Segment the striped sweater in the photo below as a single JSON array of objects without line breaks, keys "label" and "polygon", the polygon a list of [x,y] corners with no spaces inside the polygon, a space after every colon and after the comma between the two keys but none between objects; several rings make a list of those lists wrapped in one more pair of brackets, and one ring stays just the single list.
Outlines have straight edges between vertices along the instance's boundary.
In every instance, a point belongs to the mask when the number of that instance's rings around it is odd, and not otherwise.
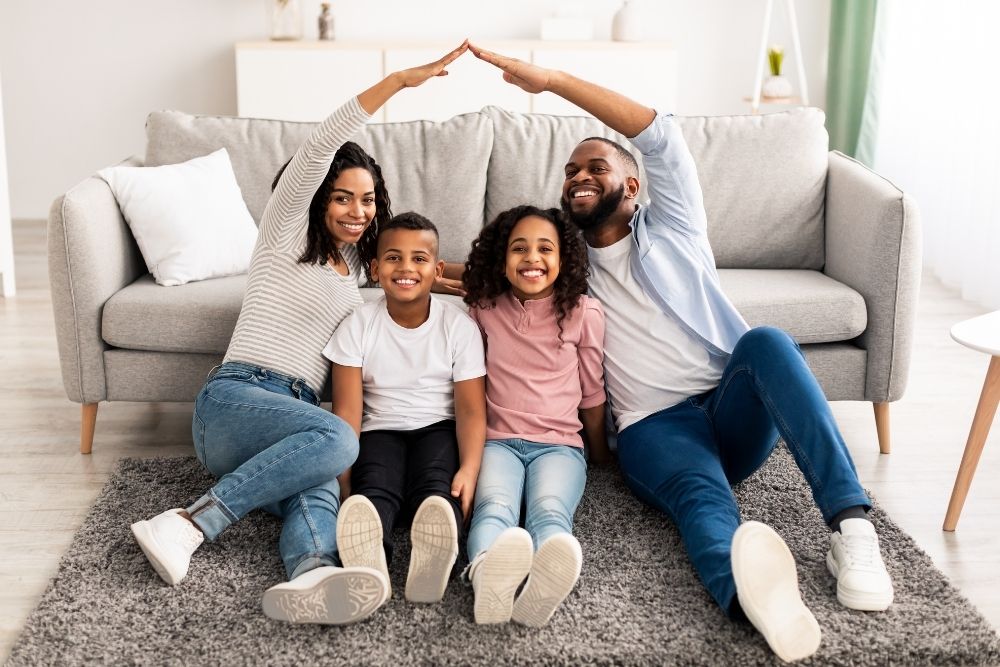
[{"label": "striped sweater", "polygon": [[358,287],[365,284],[366,280],[355,246],[349,245],[342,247],[342,254],[351,271],[344,277],[329,265],[307,264],[297,262],[306,247],[309,208],[312,198],[326,176],[336,151],[370,119],[355,97],[322,122],[293,157],[266,206],[260,223],[259,237],[250,262],[247,286],[237,324],[224,360],[244,362],[302,379],[319,395],[327,380],[331,364],[322,356],[322,350],[341,321],[362,302]]}]

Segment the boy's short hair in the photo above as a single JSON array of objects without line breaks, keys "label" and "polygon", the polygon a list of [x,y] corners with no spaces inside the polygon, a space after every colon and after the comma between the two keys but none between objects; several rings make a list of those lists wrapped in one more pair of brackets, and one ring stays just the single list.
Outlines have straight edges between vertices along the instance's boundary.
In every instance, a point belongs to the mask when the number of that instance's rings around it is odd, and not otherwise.
[{"label": "boy's short hair", "polygon": [[[376,248],[379,240],[385,232],[396,229],[419,231],[429,231],[434,234],[436,241],[439,241],[439,233],[435,225],[427,218],[415,212],[409,211],[394,216],[384,225],[379,228],[376,240]],[[435,254],[437,254],[438,248],[438,243],[435,243]]]}]

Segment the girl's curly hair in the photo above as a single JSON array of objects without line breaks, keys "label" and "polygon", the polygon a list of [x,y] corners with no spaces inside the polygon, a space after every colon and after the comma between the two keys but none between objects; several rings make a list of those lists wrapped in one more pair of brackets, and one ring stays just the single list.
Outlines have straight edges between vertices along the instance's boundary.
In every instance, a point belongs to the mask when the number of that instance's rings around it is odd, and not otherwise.
[{"label": "girl's curly hair", "polygon": [[[355,142],[347,141],[337,151],[326,176],[314,195],[310,205],[306,248],[297,261],[301,263],[325,264],[330,259],[335,263],[340,261],[341,256],[326,225],[326,214],[332,195],[333,184],[342,171],[352,168],[362,168],[370,173],[374,182],[376,212],[375,217],[356,244],[359,257],[367,277],[371,280],[370,265],[376,254],[376,242],[379,228],[387,223],[392,217],[390,200],[379,164]],[[272,184],[272,191],[276,188],[291,159],[278,170]]]},{"label": "girl's curly hair", "polygon": [[466,291],[464,302],[471,307],[490,308],[495,306],[497,298],[512,289],[506,277],[506,255],[509,236],[516,224],[525,217],[536,216],[551,222],[558,232],[560,263],[559,273],[554,284],[553,301],[561,338],[563,321],[578,303],[581,295],[587,293],[587,279],[589,275],[589,263],[585,243],[578,229],[569,223],[564,213],[558,208],[543,209],[529,205],[522,205],[504,211],[482,229],[479,235],[472,243],[471,250],[465,265],[463,280]]}]

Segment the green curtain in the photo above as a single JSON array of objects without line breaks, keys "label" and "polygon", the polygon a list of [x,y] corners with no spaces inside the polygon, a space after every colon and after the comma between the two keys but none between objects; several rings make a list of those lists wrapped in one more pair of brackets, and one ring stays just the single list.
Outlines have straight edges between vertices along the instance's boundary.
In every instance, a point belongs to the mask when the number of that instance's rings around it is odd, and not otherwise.
[{"label": "green curtain", "polygon": [[872,44],[876,15],[877,0],[831,0],[831,11],[827,86],[826,109],[826,125],[830,139],[830,147],[852,156],[856,154],[869,78]]}]

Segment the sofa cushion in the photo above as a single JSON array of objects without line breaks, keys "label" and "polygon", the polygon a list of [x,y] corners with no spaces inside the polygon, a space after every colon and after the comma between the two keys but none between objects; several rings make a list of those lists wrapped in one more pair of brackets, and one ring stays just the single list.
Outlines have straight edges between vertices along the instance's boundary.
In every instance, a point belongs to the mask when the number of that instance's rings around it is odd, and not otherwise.
[{"label": "sofa cushion", "polygon": [[[169,288],[157,286],[148,273],[114,295],[105,305],[102,318],[102,337],[110,346],[135,350],[224,354],[227,348],[241,308],[246,282],[245,275],[208,280]],[[862,332],[867,322],[865,304],[861,296],[850,288],[818,272],[805,270],[720,270],[723,289],[752,326],[769,325],[786,329],[800,344],[851,340]],[[360,290],[366,302],[379,298],[382,292],[377,287]],[[462,300],[450,295],[434,295],[460,305]]]},{"label": "sofa cushion", "polygon": [[146,274],[113,295],[105,304],[102,316],[102,337],[106,343],[115,347],[137,350],[200,353],[224,353],[228,347],[241,307],[246,285],[246,274],[206,280],[168,288],[156,284],[151,275]]},{"label": "sofa cushion", "polygon": [[867,325],[867,310],[863,297],[853,289],[817,271],[805,270],[768,270],[724,269],[719,271],[721,284],[726,294],[751,326],[770,325],[786,330],[801,344],[843,341],[853,339],[864,331]]},{"label": "sofa cushion", "polygon": [[[757,116],[677,117],[696,163],[704,195],[710,240],[718,267],[728,268],[765,268],[822,269],[824,261],[824,206],[828,140],[822,110],[804,107],[786,112]],[[565,162],[578,142],[591,135],[612,138],[638,154],[631,144],[592,117],[568,117],[508,112],[495,106],[483,109],[493,120],[495,136],[489,171],[486,198],[487,219],[518,203],[558,204]],[[644,188],[639,199],[646,199]]]},{"label": "sofa cushion", "polygon": [[[483,224],[488,157],[492,148],[493,128],[489,118],[479,112],[456,116],[444,122],[420,121],[381,124],[369,123],[353,139],[373,155],[381,167],[394,212],[417,211],[435,223],[441,231],[441,258],[459,263],[465,260],[471,242]],[[217,116],[202,116],[172,111],[150,113],[146,124],[147,142],[145,164],[149,166],[178,163],[222,147],[228,149],[236,177],[253,218],[258,222],[271,192],[271,184],[278,169],[290,158],[317,124]]]}]

